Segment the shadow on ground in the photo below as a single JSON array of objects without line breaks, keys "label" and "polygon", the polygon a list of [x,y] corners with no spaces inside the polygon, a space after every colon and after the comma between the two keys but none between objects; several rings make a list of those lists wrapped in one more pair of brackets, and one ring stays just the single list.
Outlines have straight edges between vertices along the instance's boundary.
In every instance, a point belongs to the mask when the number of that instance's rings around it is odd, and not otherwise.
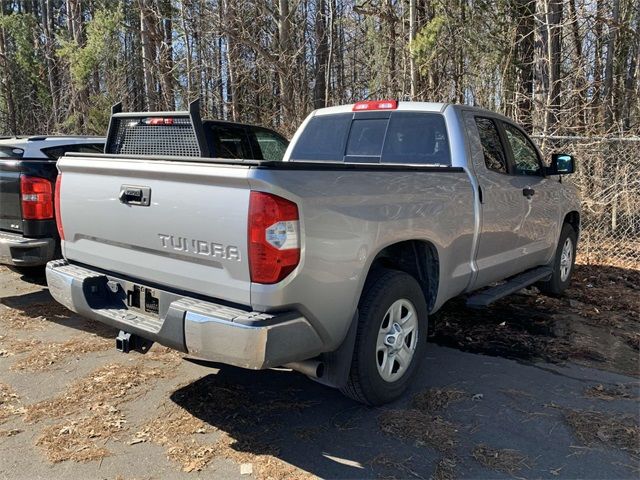
[{"label": "shadow on ground", "polygon": [[[269,455],[321,478],[496,478],[551,477],[559,469],[566,478],[625,478],[631,476],[633,465],[638,463],[637,453],[612,449],[610,445],[582,445],[566,420],[567,413],[604,409],[610,414],[618,412],[627,422],[633,420],[634,402],[629,398],[607,402],[586,396],[585,390],[596,385],[608,387],[632,380],[612,373],[576,367],[568,369],[527,365],[500,358],[482,357],[430,344],[425,361],[415,382],[402,400],[380,408],[369,408],[355,403],[336,392],[289,371],[251,371],[223,366],[218,373],[205,376],[175,391],[170,400],[190,414],[234,439],[231,448],[254,456]],[[439,406],[425,413],[416,402],[416,395],[441,389],[455,393],[455,402]],[[519,462],[494,469],[479,461],[477,451],[509,451]],[[448,433],[435,443],[423,432],[430,429],[445,429]],[[629,391],[636,396],[640,393],[637,384],[629,384]]]},{"label": "shadow on ground", "polygon": [[106,338],[115,338],[118,331],[110,326],[91,320],[79,316],[53,300],[48,290],[40,290],[0,299],[0,303],[18,312],[18,316],[11,312],[10,325],[19,330],[22,324],[27,329],[34,327],[34,322],[50,322],[74,329],[94,334]]}]

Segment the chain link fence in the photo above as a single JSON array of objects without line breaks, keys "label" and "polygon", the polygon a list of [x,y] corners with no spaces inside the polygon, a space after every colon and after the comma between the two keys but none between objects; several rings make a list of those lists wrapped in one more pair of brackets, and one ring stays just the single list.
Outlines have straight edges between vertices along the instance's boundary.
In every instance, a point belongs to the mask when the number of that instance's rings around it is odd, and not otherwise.
[{"label": "chain link fence", "polygon": [[553,153],[570,153],[576,160],[576,173],[567,178],[578,187],[582,200],[582,228],[579,254],[587,263],[605,263],[628,268],[640,269],[640,138],[556,137],[537,137],[537,141],[547,158]]}]

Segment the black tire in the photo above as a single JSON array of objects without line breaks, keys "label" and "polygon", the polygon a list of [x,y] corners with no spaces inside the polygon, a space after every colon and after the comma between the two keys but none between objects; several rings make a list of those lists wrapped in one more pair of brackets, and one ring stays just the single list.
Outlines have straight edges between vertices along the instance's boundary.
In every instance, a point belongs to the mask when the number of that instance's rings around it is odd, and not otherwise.
[{"label": "black tire", "polygon": [[[355,345],[348,381],[341,391],[345,395],[359,402],[369,405],[381,405],[400,397],[415,374],[426,348],[427,328],[427,308],[424,295],[417,281],[411,276],[403,272],[392,270],[380,270],[368,281],[359,303],[359,314]],[[398,365],[398,372],[392,374],[401,376],[393,381],[384,380],[378,369],[379,355],[378,336],[384,320],[387,324],[392,320],[385,314],[397,300],[407,300],[413,307],[417,315],[415,349],[407,366],[402,374],[398,373],[401,368],[395,359],[391,361],[392,371]],[[408,342],[413,343],[409,332],[398,345]],[[384,355],[387,361],[396,357]]]},{"label": "black tire", "polygon": [[[577,234],[574,229],[570,224],[565,223],[562,229],[553,262],[550,266],[552,267],[553,273],[550,279],[544,282],[540,282],[538,286],[542,292],[550,295],[559,296],[568,288],[574,268],[576,254],[577,238]],[[571,241],[571,257],[569,261],[569,270],[567,275],[563,269],[562,260],[563,254],[563,250],[567,241]]]}]

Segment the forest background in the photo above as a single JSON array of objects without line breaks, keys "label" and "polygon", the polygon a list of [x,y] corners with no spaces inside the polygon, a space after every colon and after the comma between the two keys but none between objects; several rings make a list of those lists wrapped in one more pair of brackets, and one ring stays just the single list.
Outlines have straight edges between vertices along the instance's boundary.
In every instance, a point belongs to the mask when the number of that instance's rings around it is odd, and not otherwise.
[{"label": "forest background", "polygon": [[366,99],[392,98],[467,103],[498,111],[523,124],[531,133],[547,135],[637,135],[640,131],[640,0],[263,0],[3,0],[0,21],[0,134],[84,133],[105,134],[111,105],[122,100],[126,110],[184,110],[189,100],[199,97],[208,116],[265,125],[290,135],[311,109]]},{"label": "forest background", "polygon": [[204,116],[269,126],[289,136],[312,109],[367,99],[393,99],[465,103],[500,112],[522,124],[536,138],[547,160],[552,151],[575,154],[579,171],[570,179],[578,186],[583,202],[581,258],[640,269],[640,0],[116,0],[0,0],[0,135],[49,134],[106,134],[111,105],[122,101],[126,111],[186,110],[189,101],[200,97]]}]

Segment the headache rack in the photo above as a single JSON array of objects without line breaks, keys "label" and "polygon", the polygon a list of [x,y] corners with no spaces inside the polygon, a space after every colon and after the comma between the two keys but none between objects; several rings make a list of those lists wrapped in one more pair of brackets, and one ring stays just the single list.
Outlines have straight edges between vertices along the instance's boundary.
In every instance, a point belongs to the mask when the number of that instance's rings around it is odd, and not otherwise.
[{"label": "headache rack", "polygon": [[205,135],[200,114],[200,103],[198,99],[190,103],[188,111],[168,112],[122,112],[122,104],[118,103],[112,107],[110,120],[104,152],[107,154],[172,156],[189,157],[210,157],[209,148]]}]

